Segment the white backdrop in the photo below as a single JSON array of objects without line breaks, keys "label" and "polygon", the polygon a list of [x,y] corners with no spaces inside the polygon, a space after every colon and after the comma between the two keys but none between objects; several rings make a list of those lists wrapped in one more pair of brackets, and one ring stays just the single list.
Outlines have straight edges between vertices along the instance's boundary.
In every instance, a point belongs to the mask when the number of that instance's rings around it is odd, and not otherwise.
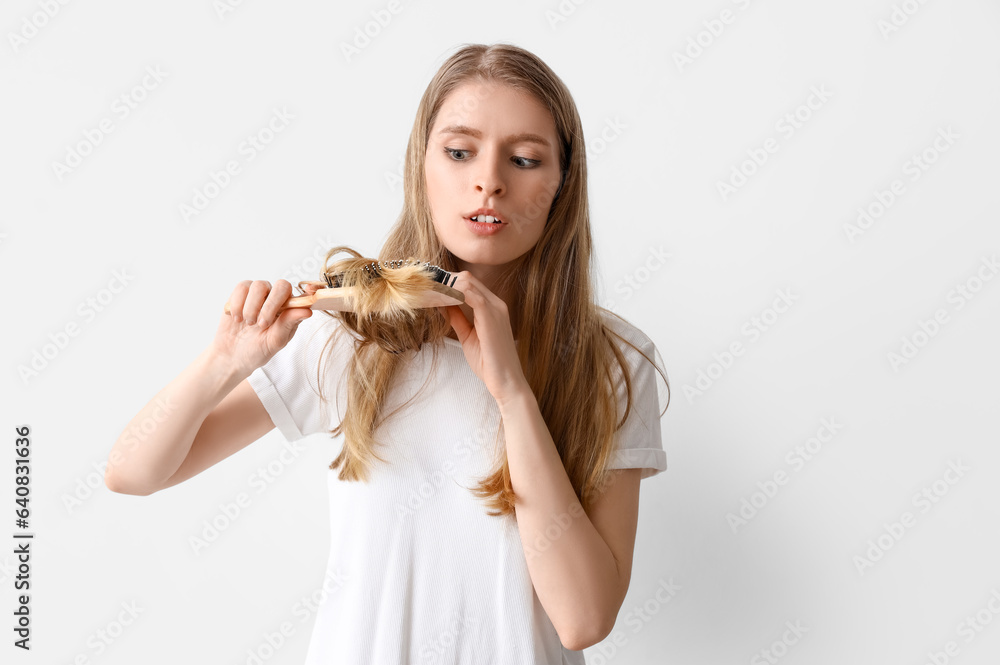
[{"label": "white backdrop", "polygon": [[[1000,649],[1000,490],[995,423],[999,282],[996,184],[1000,143],[1000,10],[994,2],[719,0],[711,3],[511,2],[174,2],[9,0],[2,9],[0,265],[5,355],[2,374],[7,532],[0,568],[6,635],[4,663],[300,663],[305,654],[328,548],[325,475],[337,443],[316,435],[279,458],[286,444],[277,431],[186,483],[145,498],[110,493],[100,478],[110,448],[131,417],[209,343],[225,300],[240,279],[314,279],[318,256],[337,243],[375,253],[402,204],[401,161],[419,98],[437,67],[463,42],[511,42],[539,54],[569,85],[584,120],[602,303],[635,323],[655,341],[669,373],[673,399],[661,423],[669,470],[642,484],[640,521],[630,591],[611,637],[587,651],[588,663],[995,663]],[[13,647],[17,533],[31,532],[31,652]],[[15,427],[31,429],[31,515],[28,529],[15,527]]]}]

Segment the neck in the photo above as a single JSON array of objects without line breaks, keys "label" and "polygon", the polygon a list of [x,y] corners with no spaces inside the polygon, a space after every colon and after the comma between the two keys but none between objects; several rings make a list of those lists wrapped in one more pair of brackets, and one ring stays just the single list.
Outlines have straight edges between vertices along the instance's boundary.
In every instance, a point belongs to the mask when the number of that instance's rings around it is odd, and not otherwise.
[{"label": "neck", "polygon": [[[466,263],[458,258],[456,262],[459,271],[468,271],[481,282],[493,293],[502,299],[506,304],[511,317],[511,327],[516,339],[518,309],[512,306],[512,299],[509,293],[501,293],[498,284],[503,271],[506,266],[497,266]],[[471,324],[474,317],[471,307],[463,303],[459,306]],[[455,337],[452,330],[449,336]]]},{"label": "neck", "polygon": [[486,286],[492,292],[498,295],[502,295],[497,291],[500,272],[500,267],[496,266],[472,264],[467,264],[459,260],[458,265],[459,271],[467,271]]}]

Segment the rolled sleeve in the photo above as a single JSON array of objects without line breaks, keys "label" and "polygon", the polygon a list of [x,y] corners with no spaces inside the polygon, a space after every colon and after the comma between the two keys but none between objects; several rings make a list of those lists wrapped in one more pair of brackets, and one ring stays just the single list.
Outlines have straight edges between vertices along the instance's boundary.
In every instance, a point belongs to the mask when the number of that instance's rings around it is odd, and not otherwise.
[{"label": "rolled sleeve", "polygon": [[[632,387],[632,402],[628,417],[621,428],[616,433],[616,449],[609,465],[610,469],[642,468],[640,480],[659,474],[667,469],[667,459],[661,437],[659,396],[657,378],[659,374],[652,364],[629,345],[621,344],[631,373]],[[636,344],[646,356],[656,362],[657,352],[655,345],[648,339],[643,345]],[[619,414],[623,414],[627,396],[623,382],[619,383]]]},{"label": "rolled sleeve", "polygon": [[338,379],[345,366],[346,354],[353,350],[344,344],[345,335],[338,335],[328,356],[323,355],[324,347],[331,336],[338,332],[339,322],[320,311],[315,311],[312,316],[301,323],[289,343],[281,349],[266,363],[252,372],[248,380],[274,424],[287,441],[294,441],[319,432],[330,431],[332,427],[320,396],[317,376],[321,358],[325,360],[323,370],[325,398],[332,399],[332,395],[326,392],[330,383],[327,379]]},{"label": "rolled sleeve", "polygon": [[274,384],[267,374],[263,367],[259,367],[248,378],[249,383],[257,395],[275,426],[287,441],[294,441],[305,437]]}]

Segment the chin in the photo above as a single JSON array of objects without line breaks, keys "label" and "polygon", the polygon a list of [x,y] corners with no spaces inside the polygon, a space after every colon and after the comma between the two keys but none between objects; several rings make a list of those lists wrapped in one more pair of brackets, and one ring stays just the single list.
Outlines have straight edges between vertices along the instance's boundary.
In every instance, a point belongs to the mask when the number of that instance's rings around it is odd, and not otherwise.
[{"label": "chin", "polygon": [[479,248],[456,247],[458,248],[447,247],[454,257],[466,265],[482,265],[495,266],[504,265],[517,257],[507,252],[498,253],[497,251]]}]

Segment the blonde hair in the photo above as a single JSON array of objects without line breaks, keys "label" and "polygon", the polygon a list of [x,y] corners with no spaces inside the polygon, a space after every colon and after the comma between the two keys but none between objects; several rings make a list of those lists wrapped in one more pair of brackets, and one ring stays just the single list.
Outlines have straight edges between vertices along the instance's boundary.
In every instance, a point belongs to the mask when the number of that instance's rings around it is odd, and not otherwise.
[{"label": "blonde hair", "polygon": [[[551,111],[558,136],[562,181],[554,195],[542,235],[534,247],[505,267],[494,292],[511,294],[508,304],[519,361],[583,509],[587,510],[611,476],[607,467],[615,454],[615,435],[632,409],[632,383],[626,360],[612,338],[621,338],[663,374],[656,362],[603,323],[600,311],[619,316],[596,304],[592,282],[592,243],[586,187],[587,175],[582,125],[574,102],[563,81],[535,55],[513,44],[465,44],[442,64],[420,100],[405,156],[403,208],[376,258],[380,263],[414,256],[451,272],[457,272],[456,259],[439,241],[432,221],[425,184],[424,163],[429,133],[447,95],[469,80],[503,84],[531,94]],[[331,435],[344,434],[344,447],[330,466],[342,481],[366,481],[378,457],[374,432],[391,414],[382,414],[382,406],[403,357],[401,351],[429,343],[436,347],[451,329],[442,312],[434,308],[411,310],[404,306],[391,317],[360,316],[355,312],[323,312],[338,319],[358,336],[347,371],[347,412]],[[494,470],[470,491],[484,500],[490,515],[512,515],[515,499],[504,447],[500,446]],[[323,271],[327,273],[363,260],[358,253],[343,246],[328,251]],[[626,391],[626,410],[619,421],[615,362],[620,368]],[[346,250],[356,257],[329,265],[332,256]],[[502,421],[496,436],[502,441]]]}]

